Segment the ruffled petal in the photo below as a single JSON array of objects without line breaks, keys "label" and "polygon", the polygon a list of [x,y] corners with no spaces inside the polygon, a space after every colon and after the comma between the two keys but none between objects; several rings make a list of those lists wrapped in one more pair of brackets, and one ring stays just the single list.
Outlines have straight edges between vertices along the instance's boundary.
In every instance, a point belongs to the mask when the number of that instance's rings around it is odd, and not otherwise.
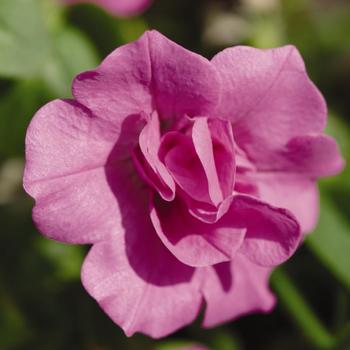
[{"label": "ruffled petal", "polygon": [[[24,178],[24,188],[37,201],[33,213],[34,220],[43,234],[60,241],[74,243],[91,243],[106,237],[121,219],[117,201],[111,190],[105,171],[111,153],[118,133],[111,125],[95,117],[84,107],[73,101],[63,101],[57,100],[48,104],[39,110],[33,119],[28,129],[26,139],[26,162]],[[125,143],[120,145],[120,157],[129,147],[130,139]]]},{"label": "ruffled petal", "polygon": [[309,233],[313,231],[317,223],[319,215],[319,192],[315,181],[299,174],[277,173],[264,173],[260,174],[255,174],[254,179],[259,189],[260,197],[272,205],[279,207],[286,208],[294,214],[300,224],[302,233]]},{"label": "ruffled petal", "polygon": [[190,266],[206,266],[215,264],[221,262],[231,260],[242,244],[245,233],[245,229],[232,226],[231,222],[224,217],[215,224],[206,224],[195,218],[190,214],[184,204],[178,200],[168,203],[161,200],[155,199],[151,208],[151,219],[156,230],[160,238],[167,248],[182,262]]},{"label": "ruffled petal", "polygon": [[275,298],[268,286],[268,280],[271,272],[271,268],[262,267],[255,264],[241,254],[237,254],[233,261],[219,264],[213,267],[208,267],[198,270],[198,278],[202,279],[202,287],[201,289],[207,305],[203,322],[204,327],[212,327],[227,321],[233,320],[247,314],[259,312],[267,312],[271,311],[275,303]]},{"label": "ruffled petal", "polygon": [[101,242],[93,246],[84,263],[82,271],[82,282],[89,294],[94,297],[102,308],[118,325],[122,327],[127,336],[131,336],[136,332],[140,332],[155,338],[163,337],[192,322],[197,315],[201,306],[202,298],[197,287],[192,281],[194,269],[184,265],[171,255],[159,240],[150,223],[139,216],[132,214],[126,223],[126,236],[120,235],[115,235],[112,240]]},{"label": "ruffled petal", "polygon": [[143,113],[150,115],[156,109],[161,118],[183,117],[185,115],[209,115],[217,105],[220,92],[220,85],[217,71],[206,59],[183,48],[168,39],[156,31],[151,31],[145,33],[140,39],[117,49],[108,56],[99,67],[92,71],[85,72],[77,76],[73,84],[73,96],[99,116],[111,120],[117,124],[128,115]]},{"label": "ruffled petal", "polygon": [[157,109],[161,117],[165,119],[178,116],[182,117],[186,115],[190,116],[211,115],[217,106],[220,97],[221,89],[221,82],[218,72],[206,58],[187,50],[168,39],[157,31],[147,32],[148,37],[150,58],[152,68],[153,88]]},{"label": "ruffled petal", "polygon": [[300,55],[294,47],[289,46],[268,50],[263,50],[240,46],[224,50],[213,58],[212,62],[221,74],[223,86],[225,86],[217,115],[233,121],[233,131],[236,143],[241,147],[260,169],[266,169],[276,165],[274,153],[284,147],[291,138],[310,133],[322,133],[325,126],[327,113],[325,101],[320,93],[307,76],[304,64]]},{"label": "ruffled petal", "polygon": [[333,138],[327,135],[303,135],[292,139],[289,141],[284,150],[283,149],[277,162],[276,162],[279,166],[274,170],[278,170],[300,174],[313,178],[324,176],[330,176],[335,175],[343,169],[345,162],[341,156],[340,151],[336,142]]},{"label": "ruffled petal", "polygon": [[175,183],[169,172],[165,166],[160,160],[158,154],[160,143],[160,128],[158,116],[155,111],[150,117],[147,123],[141,132],[139,138],[139,146],[140,152],[134,152],[135,160],[138,167],[146,181],[152,185],[156,189],[163,199],[168,200],[173,200],[175,195]]},{"label": "ruffled petal", "polygon": [[[220,184],[215,161],[213,144],[208,124],[207,118],[196,118],[193,125],[192,132],[192,138],[194,147],[202,166],[205,173],[208,186],[208,191],[212,202],[216,207],[224,199]],[[234,167],[230,170],[234,173]]]},{"label": "ruffled petal", "polygon": [[208,183],[205,172],[196,152],[193,142],[189,136],[176,132],[169,132],[163,137],[160,151],[165,165],[172,175],[178,186],[190,197],[197,201],[212,204],[210,200]]},{"label": "ruffled petal", "polygon": [[236,195],[233,200],[229,211],[226,215],[235,227],[243,227],[247,229],[244,241],[239,251],[251,260],[253,263],[264,266],[275,266],[280,264],[289,258],[294,252],[298,246],[301,239],[301,233],[299,224],[291,213],[284,209],[274,207],[266,203],[246,195]]}]

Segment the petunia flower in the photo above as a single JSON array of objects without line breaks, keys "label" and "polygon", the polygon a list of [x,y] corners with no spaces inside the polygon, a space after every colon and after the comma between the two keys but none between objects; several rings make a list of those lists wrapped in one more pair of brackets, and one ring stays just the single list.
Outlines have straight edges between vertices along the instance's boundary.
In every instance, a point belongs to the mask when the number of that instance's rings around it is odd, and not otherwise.
[{"label": "petunia flower", "polygon": [[144,34],[139,40],[116,49],[96,69],[79,74],[73,82],[73,100],[54,100],[40,109],[32,120],[27,132],[24,188],[36,201],[33,218],[39,230],[49,238],[68,243],[93,245],[82,266],[82,282],[87,291],[128,336],[140,332],[156,338],[164,336],[192,322],[206,303],[203,326],[210,327],[252,312],[269,312],[276,301],[268,286],[268,279],[272,268],[288,259],[298,247],[304,233],[311,231],[317,220],[318,210],[317,177],[335,174],[341,170],[343,162],[334,139],[323,134],[327,116],[326,105],[320,93],[307,76],[302,59],[294,46],[263,50],[240,46],[227,49],[218,54],[210,61],[181,47],[154,30]]},{"label": "petunia flower", "polygon": [[124,17],[132,16],[137,15],[143,12],[150,5],[152,0],[60,0],[68,4],[85,3],[92,3],[103,8],[107,11],[114,15]]}]

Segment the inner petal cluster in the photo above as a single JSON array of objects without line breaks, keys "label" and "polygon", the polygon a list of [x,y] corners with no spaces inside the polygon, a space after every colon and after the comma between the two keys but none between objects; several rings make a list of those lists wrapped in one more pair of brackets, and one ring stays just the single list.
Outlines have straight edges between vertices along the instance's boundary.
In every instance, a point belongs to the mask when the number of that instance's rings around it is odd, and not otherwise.
[{"label": "inner petal cluster", "polygon": [[188,208],[190,213],[199,220],[209,223],[216,222],[228,209],[234,192],[236,169],[235,148],[231,125],[229,122],[200,116],[192,118],[184,116],[182,121],[168,127],[162,134],[158,113],[154,111],[151,116],[147,116],[145,125],[139,136],[139,142],[133,153],[134,162],[139,174],[165,201],[172,201],[176,197],[182,201]]}]

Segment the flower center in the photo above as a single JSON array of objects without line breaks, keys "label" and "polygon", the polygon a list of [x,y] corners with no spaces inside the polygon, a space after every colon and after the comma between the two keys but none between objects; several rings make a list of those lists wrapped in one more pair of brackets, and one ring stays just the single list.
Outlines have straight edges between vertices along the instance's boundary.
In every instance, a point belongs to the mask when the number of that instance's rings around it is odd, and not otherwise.
[{"label": "flower center", "polygon": [[218,220],[218,216],[223,215],[229,206],[234,191],[236,171],[235,147],[231,124],[225,121],[204,117],[186,118],[172,125],[166,124],[162,129],[167,131],[162,135],[158,115],[155,111],[149,118],[139,137],[139,143],[134,151],[133,158],[137,169],[142,178],[166,201],[172,201],[175,197],[180,197],[187,205],[192,214],[204,221],[209,222]]}]

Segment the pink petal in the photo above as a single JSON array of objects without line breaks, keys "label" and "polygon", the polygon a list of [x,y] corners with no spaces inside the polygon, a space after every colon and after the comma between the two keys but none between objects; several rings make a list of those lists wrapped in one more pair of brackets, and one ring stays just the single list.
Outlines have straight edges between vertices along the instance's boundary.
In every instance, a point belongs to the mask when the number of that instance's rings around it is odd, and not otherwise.
[{"label": "pink petal", "polygon": [[216,107],[220,97],[220,79],[217,71],[208,60],[201,56],[185,49],[179,45],[171,41],[156,31],[148,32],[149,40],[149,48],[150,58],[153,70],[153,91],[158,111],[162,117],[166,119],[175,116],[183,117],[185,115],[191,116],[210,115]]},{"label": "pink petal", "polygon": [[95,244],[85,260],[82,271],[82,281],[85,288],[98,302],[104,310],[118,325],[122,327],[127,336],[131,336],[136,332],[141,332],[155,338],[163,337],[192,322],[198,314],[201,305],[202,299],[197,287],[192,281],[194,270],[182,264],[173,257],[162,244],[157,237],[147,218],[135,213],[125,222],[126,228],[125,241],[123,235],[117,234],[110,240]]},{"label": "pink petal", "polygon": [[253,263],[264,266],[275,266],[280,264],[289,258],[294,252],[298,246],[301,238],[300,228],[298,223],[292,214],[284,209],[273,207],[266,203],[245,195],[238,195],[233,198],[230,210],[226,215],[235,227],[243,227],[247,229],[246,235],[243,243],[239,251],[251,260]]},{"label": "pink petal", "polygon": [[304,64],[297,50],[291,46],[268,50],[262,50],[239,46],[225,50],[214,57],[212,62],[221,74],[222,83],[225,87],[217,115],[232,121],[235,140],[260,169],[274,165],[273,153],[284,147],[291,138],[310,133],[321,133],[325,126],[327,110],[325,102],[318,90],[309,79],[306,73]]},{"label": "pink petal", "polygon": [[311,177],[330,176],[335,175],[343,169],[344,165],[344,161],[341,156],[337,143],[332,137],[325,135],[305,135],[291,139],[286,146],[285,150],[282,151],[281,158],[278,162],[280,165],[278,170],[293,172],[300,174],[304,174]]},{"label": "pink petal", "polygon": [[196,152],[194,145],[190,137],[178,132],[169,132],[163,137],[160,152],[163,156],[164,162],[167,168],[180,188],[194,200],[211,204],[211,200],[209,196],[209,191],[207,178],[205,172]]},{"label": "pink petal", "polygon": [[150,88],[152,77],[151,67],[149,59],[148,34],[145,34],[141,39],[118,48],[109,55],[95,70],[83,72],[77,76],[73,82],[72,92],[75,98],[84,105],[88,107],[92,112],[101,118],[109,120],[118,127],[124,119],[131,115],[137,115],[141,113],[145,115],[151,115],[153,111],[152,99]]},{"label": "pink petal", "polygon": [[96,70],[83,73],[77,76],[73,84],[73,93],[76,99],[102,118],[108,119],[118,123],[127,116],[143,112],[148,115],[152,114],[153,110],[157,110],[161,118],[171,118],[175,116],[182,117],[186,114],[191,115],[206,115],[212,111],[216,105],[219,98],[219,79],[216,69],[206,59],[183,48],[168,39],[156,31],[147,32],[138,40],[117,49],[106,58]]},{"label": "pink petal", "polygon": [[[33,119],[27,131],[26,144],[26,164],[24,178],[24,186],[26,190],[36,201],[36,206],[33,213],[35,221],[42,232],[49,237],[65,242],[82,243],[90,243],[103,238],[110,233],[111,229],[116,227],[120,218],[117,202],[110,187],[104,170],[118,134],[111,125],[91,115],[87,109],[73,101],[61,101],[57,100],[48,104],[39,110]],[[120,152],[124,153],[129,146],[128,142],[120,146]]]},{"label": "pink petal", "polygon": [[[216,167],[214,153],[213,145],[207,119],[205,118],[196,118],[193,125],[192,134],[193,145],[204,170],[207,179],[209,195],[213,204],[218,205],[224,199],[221,189]],[[230,170],[233,172],[234,168]]]},{"label": "pink petal", "polygon": [[207,304],[203,324],[206,327],[212,327],[227,321],[236,319],[244,315],[257,312],[270,312],[275,303],[275,299],[268,286],[268,280],[272,269],[256,265],[248,259],[240,254],[237,254],[233,261],[219,264],[212,267],[205,267],[198,271],[199,278],[202,278],[202,292]]},{"label": "pink petal", "polygon": [[236,170],[236,164],[234,143],[231,123],[216,119],[208,119],[208,126],[211,136],[211,141],[213,145],[213,153],[215,161],[215,165],[219,180],[224,199],[232,195],[234,186]]},{"label": "pink petal", "polygon": [[145,162],[141,163],[138,161],[141,168],[148,179],[152,186],[156,188],[164,200],[173,200],[175,195],[175,183],[169,172],[165,166],[160,160],[158,156],[158,153],[160,145],[160,128],[158,116],[156,112],[154,112],[141,132],[139,138],[139,143],[140,149],[144,158]]},{"label": "pink petal", "polygon": [[286,208],[294,214],[300,224],[302,233],[308,233],[314,230],[318,220],[319,214],[319,195],[317,185],[314,180],[309,179],[301,174],[273,173],[262,173],[255,175],[255,181],[258,185],[261,198],[262,198],[272,205],[279,207]]},{"label": "pink petal", "polygon": [[167,248],[182,262],[190,266],[206,266],[215,264],[221,262],[231,260],[241,245],[244,238],[245,229],[239,228],[235,228],[230,221],[223,218],[214,224],[206,224],[198,220],[188,213],[187,208],[178,200],[169,203],[165,202],[160,199],[155,198],[151,212],[151,219],[156,230],[160,238]]},{"label": "pink petal", "polygon": [[119,16],[131,16],[136,15],[141,13],[151,4],[151,0],[63,0],[64,2],[73,4],[76,3],[94,3],[104,8],[112,14]]}]

